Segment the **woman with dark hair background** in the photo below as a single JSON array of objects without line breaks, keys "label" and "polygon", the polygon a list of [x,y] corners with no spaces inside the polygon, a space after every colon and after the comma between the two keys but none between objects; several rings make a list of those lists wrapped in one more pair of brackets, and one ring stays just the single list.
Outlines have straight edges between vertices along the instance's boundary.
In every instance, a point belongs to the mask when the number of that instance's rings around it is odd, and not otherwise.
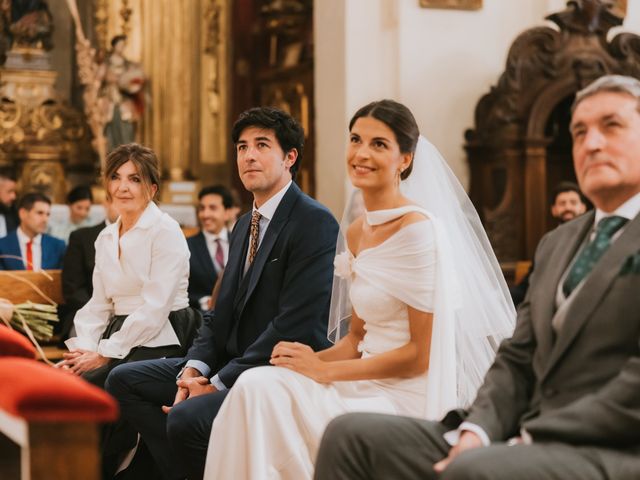
[{"label": "woman with dark hair background", "polygon": [[[497,262],[473,207],[437,150],[420,135],[415,119],[405,106],[388,99],[364,106],[352,117],[346,163],[349,177],[366,210],[348,226],[343,224],[343,240],[338,243],[328,333],[335,346],[318,352],[298,342],[280,342],[273,350],[271,362],[275,367],[258,367],[244,372],[229,393],[213,425],[204,478],[264,479],[270,478],[309,479],[322,434],[330,420],[345,412],[364,411],[436,418],[448,410],[470,402],[495,353],[496,344],[513,330],[515,314],[503,277],[498,276]],[[469,264],[462,278],[458,277],[457,255]],[[344,218],[352,218],[349,204]],[[418,171],[418,183],[409,184]],[[235,452],[243,452],[242,458],[234,457]]]},{"label": "woman with dark hair background", "polygon": [[68,218],[57,222],[51,222],[48,233],[55,237],[63,240],[68,244],[69,237],[72,232],[80,228],[91,226],[92,222],[89,216],[93,198],[91,190],[88,186],[75,186],[67,195],[67,203],[69,210],[69,214]]}]

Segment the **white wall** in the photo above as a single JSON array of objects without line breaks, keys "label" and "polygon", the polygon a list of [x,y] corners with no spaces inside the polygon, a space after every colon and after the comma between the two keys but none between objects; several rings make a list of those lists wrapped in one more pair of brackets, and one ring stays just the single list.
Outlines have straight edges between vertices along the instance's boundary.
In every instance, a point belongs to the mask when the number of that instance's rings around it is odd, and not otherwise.
[{"label": "white wall", "polygon": [[[562,10],[567,3],[563,0],[484,0],[483,9],[476,11],[444,10],[419,8],[419,0],[316,0],[315,5],[317,165],[317,197],[337,215],[341,214],[344,203],[344,187],[346,180],[344,160],[348,120],[357,108],[372,100],[393,98],[406,104],[413,111],[422,133],[439,148],[463,184],[468,185],[468,168],[463,147],[465,130],[474,126],[473,116],[476,103],[497,81],[504,68],[509,47],[518,34],[527,29],[544,23],[544,17],[550,13]],[[624,30],[640,32],[640,1],[629,2]]]}]

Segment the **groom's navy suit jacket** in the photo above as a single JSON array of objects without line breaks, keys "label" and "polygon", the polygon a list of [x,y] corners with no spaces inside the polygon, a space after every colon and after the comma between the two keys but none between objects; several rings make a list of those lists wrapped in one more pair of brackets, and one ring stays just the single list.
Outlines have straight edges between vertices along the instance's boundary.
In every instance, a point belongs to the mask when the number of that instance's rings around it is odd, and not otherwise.
[{"label": "groom's navy suit jacket", "polygon": [[244,275],[244,269],[249,240],[250,212],[239,219],[230,237],[229,256],[214,311],[205,314],[205,321],[196,340],[186,356],[186,360],[194,359],[206,363],[227,387],[231,387],[244,370],[261,365],[267,365],[273,348],[280,340],[296,341],[310,345],[315,350],[327,347],[327,326],[338,225],[331,213],[323,206],[303,193],[293,182],[271,219],[252,265]]}]

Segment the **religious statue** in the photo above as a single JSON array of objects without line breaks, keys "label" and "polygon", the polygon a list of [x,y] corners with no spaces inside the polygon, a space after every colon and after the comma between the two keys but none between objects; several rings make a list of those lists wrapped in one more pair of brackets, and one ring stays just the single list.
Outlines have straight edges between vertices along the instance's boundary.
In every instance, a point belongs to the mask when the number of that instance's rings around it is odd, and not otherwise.
[{"label": "religious statue", "polygon": [[0,0],[0,65],[6,61],[6,55],[10,48],[33,48],[49,50],[53,47],[52,43],[53,19],[45,0]]},{"label": "religious statue", "polygon": [[126,36],[118,35],[113,38],[111,42],[112,48],[104,62],[99,66],[99,76],[102,82],[98,100],[100,108],[104,115],[104,133],[107,143],[107,153],[122,144],[129,143],[135,141],[136,126],[142,115],[144,107],[144,93],[143,89],[145,80],[141,66],[137,63],[129,61],[124,55]]}]

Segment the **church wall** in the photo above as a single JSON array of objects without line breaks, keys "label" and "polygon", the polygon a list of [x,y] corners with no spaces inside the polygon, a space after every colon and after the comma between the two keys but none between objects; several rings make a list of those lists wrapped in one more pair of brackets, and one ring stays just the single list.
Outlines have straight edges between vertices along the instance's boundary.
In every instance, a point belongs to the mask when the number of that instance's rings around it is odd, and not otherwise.
[{"label": "church wall", "polygon": [[[358,107],[370,101],[387,97],[401,101],[411,108],[423,134],[437,146],[465,187],[469,187],[469,171],[463,146],[465,129],[472,128],[475,104],[497,81],[504,68],[509,47],[518,34],[528,28],[544,24],[545,15],[564,9],[566,2],[562,0],[484,0],[483,9],[476,11],[420,9],[418,0],[325,0],[315,3],[317,157],[317,197],[338,216],[343,209],[347,181],[344,166],[344,150],[346,145],[348,120]],[[640,2],[630,2],[623,30],[640,32]]]}]

